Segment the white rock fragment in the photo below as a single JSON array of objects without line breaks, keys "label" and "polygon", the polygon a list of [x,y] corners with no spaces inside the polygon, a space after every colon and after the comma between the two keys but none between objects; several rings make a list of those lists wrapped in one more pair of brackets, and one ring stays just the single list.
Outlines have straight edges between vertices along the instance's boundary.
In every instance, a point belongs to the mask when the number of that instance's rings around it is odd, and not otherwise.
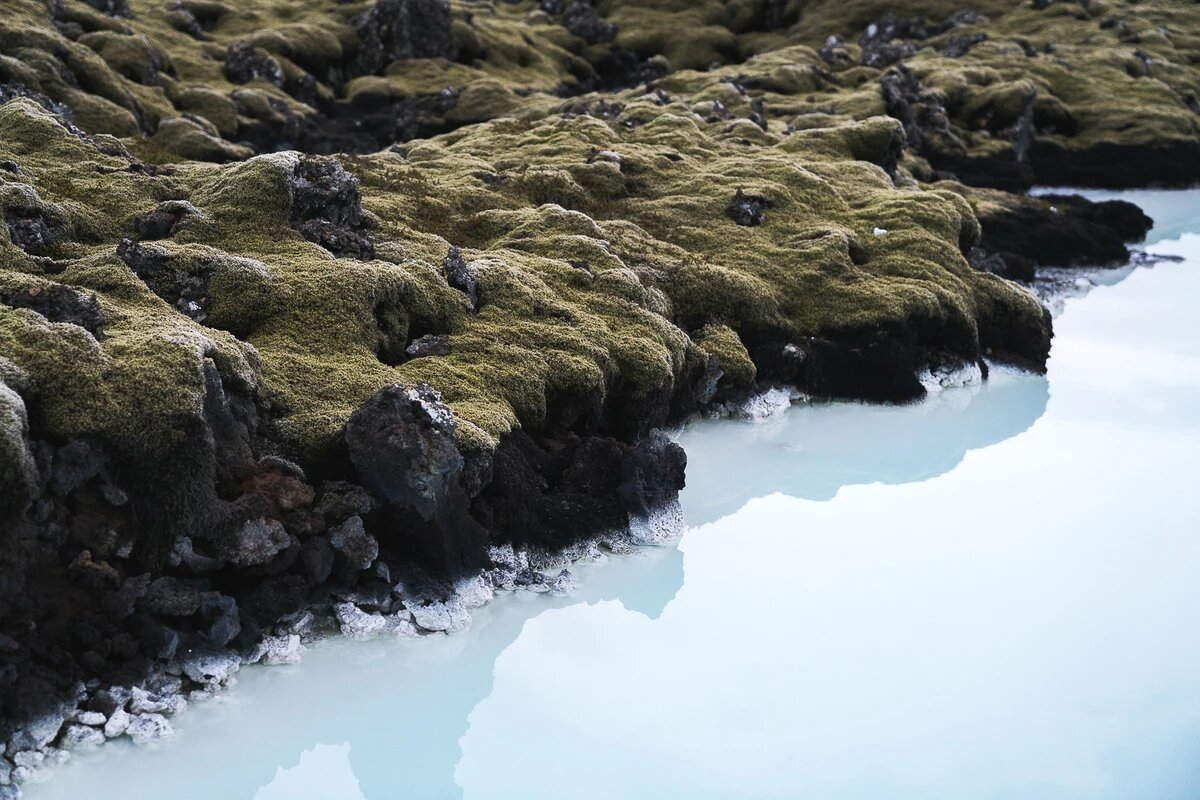
[{"label": "white rock fragment", "polygon": [[170,736],[174,733],[172,726],[166,718],[160,714],[149,713],[134,716],[130,722],[126,731],[136,744],[144,744],[153,740]]},{"label": "white rock fragment", "polygon": [[417,603],[408,606],[414,621],[418,627],[431,632],[440,632],[455,633],[467,630],[470,625],[470,615],[457,599],[453,599],[447,602],[434,602],[424,605]]},{"label": "white rock fragment", "polygon": [[952,367],[941,367],[925,370],[919,377],[920,382],[929,394],[936,394],[948,388],[978,385],[983,381],[982,370],[978,364],[970,364]]},{"label": "white rock fragment", "polygon": [[72,717],[73,721],[80,724],[94,727],[105,725],[106,718],[103,713],[96,711],[79,710],[74,713]]},{"label": "white rock fragment", "polygon": [[115,738],[125,733],[129,726],[131,718],[128,712],[123,708],[118,707],[110,716],[104,726],[103,731],[105,738]]},{"label": "white rock fragment", "polygon": [[676,499],[647,515],[631,515],[629,535],[632,540],[639,545],[663,545],[675,541],[685,529],[682,507]]},{"label": "white rock fragment", "polygon": [[151,713],[162,713],[168,711],[170,706],[164,699],[139,687],[133,687],[131,691],[131,697],[128,710],[134,714]]},{"label": "white rock fragment", "polygon": [[301,642],[301,637],[295,633],[281,636],[268,636],[264,638],[265,651],[261,662],[265,665],[278,665],[299,663],[305,650]]},{"label": "white rock fragment", "polygon": [[351,639],[364,640],[374,638],[385,632],[387,628],[387,619],[381,615],[365,612],[353,603],[349,602],[344,602],[335,605],[335,615],[342,633]]},{"label": "white rock fragment", "polygon": [[97,728],[81,724],[69,724],[60,736],[60,741],[63,748],[74,749],[97,746],[105,741],[105,734]]},{"label": "white rock fragment", "polygon": [[805,399],[805,395],[797,390],[790,388],[773,387],[763,392],[752,396],[739,404],[732,404],[716,409],[719,415],[744,419],[754,422],[761,422],[781,416],[796,402]]},{"label": "white rock fragment", "polygon": [[228,683],[232,675],[241,668],[241,659],[230,651],[220,648],[199,648],[185,654],[181,661],[181,667],[188,678],[198,683]]},{"label": "white rock fragment", "polygon": [[45,758],[44,765],[54,767],[60,766],[68,761],[70,757],[70,752],[64,749],[55,747],[48,747],[43,751]]},{"label": "white rock fragment", "polygon": [[551,591],[556,594],[568,594],[574,590],[575,582],[572,574],[568,569],[563,569],[555,578],[551,584]]},{"label": "white rock fragment", "polygon": [[488,604],[494,598],[494,591],[482,575],[478,575],[473,578],[462,581],[456,588],[456,596],[461,605],[468,610],[480,608]]}]

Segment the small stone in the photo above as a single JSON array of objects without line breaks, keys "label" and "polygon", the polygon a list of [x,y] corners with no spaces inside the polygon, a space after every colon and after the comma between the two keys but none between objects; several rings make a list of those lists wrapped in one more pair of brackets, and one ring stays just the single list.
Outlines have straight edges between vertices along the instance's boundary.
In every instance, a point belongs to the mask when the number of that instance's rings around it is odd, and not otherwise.
[{"label": "small stone", "polygon": [[168,720],[160,714],[150,713],[134,716],[126,731],[136,743],[141,744],[157,739],[172,735],[174,731]]},{"label": "small stone", "polygon": [[459,248],[452,246],[443,261],[443,272],[449,285],[465,294],[473,312],[477,312],[480,306],[480,300],[478,286],[476,279],[470,270]]},{"label": "small stone", "polygon": [[175,578],[169,577],[162,577],[151,583],[144,598],[139,603],[147,612],[168,616],[191,616],[199,610],[201,601],[200,592]]},{"label": "small stone", "polygon": [[133,714],[154,713],[161,713],[169,710],[170,706],[164,699],[158,696],[138,687],[133,687],[129,709]]},{"label": "small stone", "polygon": [[263,564],[269,561],[291,544],[291,538],[282,524],[274,519],[258,519],[246,522],[234,535],[221,542],[219,549],[220,556],[236,566],[251,566]]},{"label": "small stone", "polygon": [[563,569],[555,578],[551,583],[551,592],[558,594],[567,594],[574,590],[574,579],[572,574],[568,569]]},{"label": "small stone", "polygon": [[305,649],[301,643],[301,636],[294,634],[280,636],[269,636],[264,638],[263,643],[265,650],[261,663],[267,665],[295,664],[300,662]]},{"label": "small stone", "polygon": [[733,200],[726,210],[726,215],[738,225],[746,227],[752,227],[762,225],[766,220],[765,212],[772,204],[764,198],[745,194],[739,187]]},{"label": "small stone", "polygon": [[100,726],[105,724],[106,718],[104,714],[96,711],[77,711],[72,717],[73,721],[82,725],[95,726]]},{"label": "small stone", "polygon": [[281,634],[295,634],[302,636],[311,633],[314,628],[316,620],[314,613],[310,610],[305,609],[290,615],[284,618],[277,627],[277,631]]},{"label": "small stone", "polygon": [[226,683],[241,666],[241,660],[232,652],[224,648],[206,646],[192,649],[182,656],[180,665],[185,675],[196,683],[213,684]]},{"label": "small stone", "polygon": [[406,354],[413,359],[426,357],[445,356],[449,355],[451,351],[449,337],[445,335],[428,334],[412,341],[406,349]]},{"label": "small stone", "polygon": [[434,602],[427,605],[416,604],[410,605],[409,609],[417,626],[427,631],[440,632],[459,632],[469,628],[470,618],[467,612],[456,599],[449,602]]},{"label": "small stone", "polygon": [[26,768],[30,770],[36,770],[41,766],[44,760],[44,754],[36,750],[23,750],[13,754],[12,763],[19,768]]},{"label": "small stone", "polygon": [[373,638],[383,633],[388,627],[387,621],[382,615],[368,613],[362,610],[352,603],[344,602],[335,605],[335,615],[342,633],[350,639],[364,640]]},{"label": "small stone", "polygon": [[332,481],[324,484],[321,497],[314,509],[315,512],[323,516],[331,522],[339,522],[353,515],[364,516],[374,508],[374,502],[370,494],[363,488],[354,484],[340,481]]},{"label": "small stone", "polygon": [[73,749],[84,747],[91,747],[101,744],[105,741],[105,734],[94,727],[81,724],[72,724],[67,726],[61,736],[60,741],[63,748]]},{"label": "small stone", "polygon": [[106,738],[115,738],[125,733],[131,721],[129,713],[122,708],[117,708],[108,719],[104,726],[103,731]]},{"label": "small stone", "polygon": [[213,592],[204,594],[200,611],[206,620],[211,620],[206,635],[209,641],[217,645],[224,646],[237,637],[241,630],[240,616],[236,600],[230,596]]},{"label": "small stone", "polygon": [[110,718],[116,710],[123,709],[130,699],[131,691],[125,687],[113,686],[108,688],[97,691],[88,703],[89,709],[99,712]]},{"label": "small stone", "polygon": [[335,550],[343,554],[353,569],[361,570],[369,568],[378,556],[379,548],[377,540],[365,531],[361,517],[353,516],[331,531],[330,541]]}]

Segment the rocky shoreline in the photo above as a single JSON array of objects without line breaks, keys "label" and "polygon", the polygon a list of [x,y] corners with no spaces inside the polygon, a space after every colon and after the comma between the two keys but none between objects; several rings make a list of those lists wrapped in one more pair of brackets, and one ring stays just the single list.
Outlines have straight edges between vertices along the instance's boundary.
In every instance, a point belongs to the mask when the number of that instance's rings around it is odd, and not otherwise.
[{"label": "rocky shoreline", "polygon": [[0,520],[0,798],[74,749],[126,734],[141,742],[170,732],[169,715],[226,684],[243,663],[293,663],[309,635],[410,635],[457,630],[496,590],[564,591],[571,559],[660,540],[676,528],[686,455],[659,431],[697,413],[781,404],[792,395],[908,403],[955,370],[985,376],[989,360],[1044,372],[1052,319],[1027,286],[1047,269],[1125,264],[1152,222],[1131,203],[1023,193],[1036,182],[1094,186],[1177,185],[1200,180],[1200,109],[1195,96],[1200,12],[1163,2],[989,2],[969,11],[927,3],[885,12],[831,3],[708,0],[682,12],[670,3],[399,0],[348,3],[314,0],[302,23],[267,4],[253,14],[210,0],[15,0],[12,18],[0,20]]}]

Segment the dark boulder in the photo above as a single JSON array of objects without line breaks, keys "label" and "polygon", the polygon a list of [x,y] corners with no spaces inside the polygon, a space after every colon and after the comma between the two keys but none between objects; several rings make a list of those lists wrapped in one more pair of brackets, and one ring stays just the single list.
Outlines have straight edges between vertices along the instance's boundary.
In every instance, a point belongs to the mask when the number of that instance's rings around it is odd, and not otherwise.
[{"label": "dark boulder", "polygon": [[195,208],[188,203],[179,201],[164,203],[153,211],[134,217],[134,228],[140,240],[161,240],[169,237],[173,234],[176,227],[186,216],[196,213]]},{"label": "dark boulder", "polygon": [[960,58],[967,54],[972,48],[988,39],[987,33],[979,32],[977,33],[953,37],[946,42],[939,50],[940,55],[952,58]]},{"label": "dark boulder", "polygon": [[154,293],[185,315],[201,324],[207,323],[210,305],[209,284],[216,271],[216,262],[202,263],[197,270],[189,270],[176,267],[166,252],[153,246],[147,246],[125,238],[117,246],[117,256],[147,284]]},{"label": "dark boulder", "polygon": [[0,295],[0,302],[15,308],[28,308],[40,314],[52,322],[73,324],[85,329],[97,339],[104,339],[104,321],[96,295],[84,293],[70,287],[58,284],[22,290],[10,295]]},{"label": "dark boulder", "polygon": [[381,390],[366,401],[347,421],[344,436],[351,461],[363,484],[387,505],[379,512],[388,522],[373,529],[388,533],[383,542],[437,569],[456,575],[481,565],[483,553],[483,531],[467,512],[468,498],[461,481],[465,462],[454,441],[456,422],[450,409],[442,402],[440,394],[423,383],[415,387],[393,386]]},{"label": "dark boulder", "polygon": [[853,398],[879,402],[906,402],[924,397],[925,391],[917,376],[921,363],[921,352],[917,346],[892,338],[885,338],[841,341],[814,337],[802,344],[803,362],[801,388],[817,397]]},{"label": "dark boulder", "polygon": [[562,13],[561,24],[572,34],[582,39],[589,44],[597,44],[611,42],[615,40],[619,27],[614,23],[605,20],[589,0],[572,0]]},{"label": "dark boulder", "polygon": [[323,247],[339,257],[351,257],[366,261],[374,257],[374,245],[365,231],[366,224],[362,212],[358,178],[344,169],[335,159],[304,158],[297,165],[291,183],[292,200],[290,214],[291,225],[306,239]]},{"label": "dark boulder", "polygon": [[448,335],[427,334],[414,340],[406,349],[407,356],[411,359],[427,357],[446,356],[450,354],[451,349]]},{"label": "dark boulder", "polygon": [[166,616],[189,616],[199,612],[202,600],[201,592],[173,577],[161,577],[151,582],[145,595],[138,603],[140,609],[150,613]]},{"label": "dark boulder", "polygon": [[617,493],[624,509],[631,514],[647,515],[675,500],[685,484],[686,454],[682,448],[662,433],[655,431],[631,447],[626,448],[622,458],[621,477]]},{"label": "dark boulder", "polygon": [[378,73],[391,62],[414,58],[457,58],[458,44],[452,33],[452,20],[450,6],[447,0],[379,0],[354,24],[359,40],[359,49],[354,67],[358,74]]},{"label": "dark boulder", "polygon": [[353,570],[359,571],[368,569],[379,556],[379,545],[377,540],[365,531],[362,519],[357,516],[352,516],[330,531],[329,541],[333,548],[344,557],[346,564]]},{"label": "dark boulder", "polygon": [[452,246],[443,261],[443,273],[449,285],[465,294],[471,307],[472,312],[477,312],[481,304],[481,300],[478,285],[476,279],[470,270],[459,248]]},{"label": "dark boulder", "polygon": [[1006,263],[1019,264],[1023,261],[1039,266],[1111,266],[1125,264],[1131,256],[1125,242],[1140,240],[1149,230],[1152,220],[1133,204],[1123,201],[1091,202],[1082,197],[1058,195],[1031,199],[1012,208],[981,216],[982,237],[980,245],[984,250],[1000,254]]},{"label": "dark boulder", "polygon": [[1010,253],[1003,256],[998,253],[990,253],[982,247],[972,247],[967,254],[967,258],[972,267],[983,272],[989,272],[1013,280],[1025,282],[1032,282],[1036,276],[1036,264],[1030,259]]},{"label": "dark boulder", "polygon": [[314,508],[315,512],[321,515],[332,524],[346,519],[351,516],[366,516],[373,510],[375,503],[372,497],[363,487],[343,481],[330,481],[323,485],[320,497]]},{"label": "dark boulder", "polygon": [[914,43],[906,41],[897,42],[885,41],[862,46],[860,60],[863,65],[878,69],[883,69],[915,55],[918,48]]},{"label": "dark boulder", "polygon": [[627,529],[636,520],[645,518],[675,500],[683,484],[686,457],[681,448],[660,434],[653,433],[632,444],[609,437],[566,434],[539,440],[520,430],[506,435],[494,453],[491,468],[492,479],[474,502],[474,510],[497,541],[559,549],[591,536]]},{"label": "dark boulder", "polygon": [[766,210],[772,206],[767,199],[746,194],[739,187],[730,205],[725,209],[725,214],[738,225],[749,227],[761,225],[766,221]]},{"label": "dark boulder", "polygon": [[323,584],[331,575],[335,557],[335,552],[328,538],[321,536],[316,536],[305,541],[301,548],[300,559],[305,577],[313,584]]},{"label": "dark boulder", "polygon": [[253,81],[262,81],[278,87],[284,86],[284,77],[282,68],[277,60],[261,48],[242,42],[235,42],[227,47],[225,63],[225,74],[232,83],[243,84]]},{"label": "dark boulder", "polygon": [[11,208],[4,211],[10,242],[31,255],[41,255],[52,245],[64,237],[62,227],[40,210],[20,210]]},{"label": "dark boulder", "polygon": [[132,15],[127,0],[86,0],[87,4],[93,8],[109,16],[130,18]]}]

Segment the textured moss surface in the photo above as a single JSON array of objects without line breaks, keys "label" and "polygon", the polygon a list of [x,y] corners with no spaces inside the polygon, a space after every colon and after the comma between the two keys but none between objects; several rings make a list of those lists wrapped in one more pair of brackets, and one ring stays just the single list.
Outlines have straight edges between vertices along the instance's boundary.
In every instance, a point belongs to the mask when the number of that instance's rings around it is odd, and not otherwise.
[{"label": "textured moss surface", "polygon": [[[978,204],[1007,202],[938,178],[889,113],[878,68],[863,65],[858,38],[881,7],[869,2],[599,2],[597,12],[619,26],[614,40],[590,42],[534,3],[451,2],[456,58],[406,58],[358,75],[356,20],[369,3],[187,0],[130,0],[130,17],[106,16],[80,0],[7,0],[0,24],[0,85],[37,96],[0,105],[0,211],[45,228],[44,247],[10,242],[12,225],[0,225],[0,295],[64,285],[96,298],[104,319],[103,339],[72,323],[0,303],[0,355],[25,377],[22,391],[34,429],[60,437],[95,436],[139,457],[165,454],[205,400],[204,364],[215,363],[225,380],[257,394],[286,453],[309,459],[329,450],[350,413],[382,385],[426,381],[441,391],[459,417],[462,444],[486,449],[512,428],[573,424],[556,412],[671,394],[689,366],[715,354],[729,386],[749,386],[756,374],[745,345],[756,340],[896,338],[971,360],[992,348],[1037,361],[1028,331],[1043,331],[1043,311],[1025,289],[971,268],[962,254],[979,238]],[[920,40],[905,64],[948,113],[947,141],[974,157],[1014,148],[1013,127],[1032,110],[1038,137],[1071,148],[1196,140],[1200,6],[1166,1],[1032,4],[990,0],[977,6],[987,17]],[[416,97],[443,98],[414,112],[425,138],[338,159],[358,179],[374,258],[339,258],[296,232],[290,218],[297,153],[263,153],[263,130],[286,150],[292,125],[354,117]],[[205,277],[205,317],[191,316],[117,256],[120,241],[139,238],[134,218],[183,201],[191,205],[165,239],[141,244],[181,281]],[[459,247],[482,301],[477,311],[444,277],[443,261]],[[255,49],[262,76],[234,84],[224,60],[239,42]],[[448,334],[449,356],[392,357],[414,338]],[[740,226],[727,211],[739,192],[761,205],[761,225]],[[907,2],[888,7],[940,20],[959,10],[954,3]],[[960,58],[938,54],[949,36],[988,34]],[[653,86],[617,79],[621,71],[655,78]]]}]

